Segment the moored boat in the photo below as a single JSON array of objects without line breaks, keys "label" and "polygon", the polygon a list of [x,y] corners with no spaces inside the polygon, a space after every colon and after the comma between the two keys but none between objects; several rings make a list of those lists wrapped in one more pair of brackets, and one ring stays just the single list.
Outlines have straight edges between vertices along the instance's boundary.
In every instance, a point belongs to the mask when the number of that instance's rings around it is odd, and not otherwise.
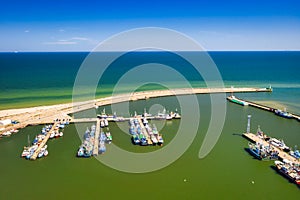
[{"label": "moored boat", "polygon": [[298,185],[300,185],[300,167],[293,164],[293,163],[284,160],[283,162],[279,161],[275,161],[275,165],[278,172],[279,172],[286,177],[286,178],[295,183]]},{"label": "moored boat", "polygon": [[292,118],[293,117],[292,114],[288,113],[285,108],[284,110],[277,109],[273,112],[277,115],[285,118]]},{"label": "moored boat", "polygon": [[231,95],[232,96],[228,96],[227,99],[232,102],[237,104],[245,106],[249,105],[248,102],[241,100],[236,98],[235,96]]}]

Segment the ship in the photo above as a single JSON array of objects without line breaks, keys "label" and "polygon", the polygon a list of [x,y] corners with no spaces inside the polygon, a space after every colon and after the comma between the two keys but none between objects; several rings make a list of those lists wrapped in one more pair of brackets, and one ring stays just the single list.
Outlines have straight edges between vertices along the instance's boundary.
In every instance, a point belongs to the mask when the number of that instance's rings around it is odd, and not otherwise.
[{"label": "ship", "polygon": [[249,148],[247,148],[248,152],[252,155],[259,160],[277,160],[278,158],[278,152],[271,146],[263,146],[263,144],[261,143],[255,143],[257,144],[251,143],[249,142],[248,144]]},{"label": "ship", "polygon": [[112,136],[110,132],[109,131],[105,133],[106,137],[106,141],[109,145],[112,141]]},{"label": "ship", "polygon": [[132,137],[132,141],[135,145],[140,144],[139,136],[136,134],[135,133]]},{"label": "ship", "polygon": [[280,173],[292,182],[298,184],[296,185],[300,186],[300,167],[295,165],[292,163],[288,161],[283,160],[283,162],[279,161],[275,161],[275,165],[278,172]]},{"label": "ship", "polygon": [[248,102],[241,100],[236,98],[235,96],[231,95],[232,96],[228,96],[227,99],[232,102],[237,104],[245,106],[249,105]]},{"label": "ship", "polygon": [[284,110],[277,109],[274,111],[275,114],[282,117],[287,118],[289,119],[293,117],[292,114],[288,113],[285,108]]}]

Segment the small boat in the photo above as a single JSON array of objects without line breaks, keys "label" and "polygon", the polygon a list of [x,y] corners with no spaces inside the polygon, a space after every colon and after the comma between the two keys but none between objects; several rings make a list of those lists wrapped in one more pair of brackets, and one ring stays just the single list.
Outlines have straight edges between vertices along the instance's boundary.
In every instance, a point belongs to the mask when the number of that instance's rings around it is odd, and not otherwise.
[{"label": "small boat", "polygon": [[106,147],[104,141],[100,141],[99,146],[99,153],[102,154],[106,152]]},{"label": "small boat", "polygon": [[107,127],[108,127],[109,124],[107,119],[104,119],[104,126]]},{"label": "small boat", "polygon": [[152,134],[150,137],[150,138],[153,143],[153,145],[156,145],[158,142],[157,138],[153,135],[155,134]]},{"label": "small boat", "polygon": [[295,150],[294,151],[290,151],[289,154],[295,158],[298,159],[300,159],[300,153],[298,149],[297,150],[295,145]]},{"label": "small boat", "polygon": [[51,137],[51,139],[55,137],[55,133],[56,132],[52,131],[49,137],[50,139]]},{"label": "small boat", "polygon": [[55,138],[62,137],[63,136],[63,132],[57,132],[59,131],[55,132]]},{"label": "small boat", "polygon": [[29,149],[25,149],[24,147],[23,153],[22,151],[21,157],[25,157],[30,154],[30,153]]},{"label": "small boat", "polygon": [[165,116],[165,119],[168,120],[172,120],[172,116],[169,114]]},{"label": "small boat", "polygon": [[286,111],[286,109],[283,110],[283,111],[279,109],[277,109],[273,112],[277,115],[285,118],[289,118],[289,119],[293,117],[292,114],[291,114]]},{"label": "small boat", "polygon": [[144,125],[148,124],[148,122],[147,118],[143,118],[143,123]]},{"label": "small boat", "polygon": [[82,146],[80,146],[77,153],[77,157],[84,157],[85,151],[84,147]]},{"label": "small boat", "polygon": [[103,128],[105,127],[104,121],[102,119],[100,122],[100,127]]},{"label": "small boat", "polygon": [[47,156],[49,154],[47,149],[46,151],[45,149],[44,156]]},{"label": "small boat", "polygon": [[140,142],[139,138],[137,134],[135,134],[132,136],[132,140],[135,145],[140,144]]},{"label": "small boat", "polygon": [[9,131],[5,131],[7,132],[2,133],[2,136],[10,136],[12,133]]},{"label": "small boat", "polygon": [[289,152],[290,150],[291,149],[287,146],[285,144],[283,140],[279,140],[275,138],[271,138],[269,141],[272,145],[281,149],[286,152]]},{"label": "small boat", "polygon": [[156,136],[158,141],[158,145],[162,146],[164,142],[163,137],[159,134]]},{"label": "small boat", "polygon": [[105,134],[106,136],[106,140],[109,145],[112,141],[112,136],[110,132],[106,132]]},{"label": "small boat", "polygon": [[146,137],[142,134],[139,135],[140,145],[144,146],[148,145],[148,143]]},{"label": "small boat", "polygon": [[15,129],[11,129],[10,132],[12,133],[16,133],[20,131],[16,129]]},{"label": "small boat", "polygon": [[107,139],[106,134],[103,132],[100,133],[99,141],[101,142],[105,142]]}]

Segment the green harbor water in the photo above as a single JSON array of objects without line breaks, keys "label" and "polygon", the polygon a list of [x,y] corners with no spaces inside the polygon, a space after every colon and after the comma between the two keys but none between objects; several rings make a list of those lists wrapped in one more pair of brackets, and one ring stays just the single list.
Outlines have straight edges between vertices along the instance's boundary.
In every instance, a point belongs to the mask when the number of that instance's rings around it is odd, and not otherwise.
[{"label": "green harbor water", "polygon": [[[210,117],[210,104],[209,95],[198,95],[200,114],[200,126],[196,138],[186,152],[176,161],[163,169],[149,173],[139,174],[126,173],[111,169],[94,158],[82,159],[75,156],[81,142],[73,123],[64,129],[64,137],[48,141],[49,156],[32,162],[19,157],[23,147],[27,144],[27,137],[33,138],[41,130],[42,126],[34,126],[23,129],[17,134],[0,140],[1,175],[0,190],[0,199],[81,199],[85,198],[108,199],[151,199],[155,198],[162,199],[296,199],[300,197],[299,188],[279,174],[272,168],[273,162],[264,162],[256,160],[245,151],[248,141],[241,136],[246,127],[248,113],[252,115],[252,132],[256,131],[257,125],[261,125],[262,130],[268,135],[284,139],[289,146],[300,145],[299,122],[278,117],[271,113],[249,107],[244,107],[227,102],[226,121],[221,136],[213,149],[208,156],[203,159],[198,159],[198,153],[207,130]],[[109,127],[113,137],[113,143],[118,146],[129,151],[141,153],[167,147],[168,143],[172,140],[180,124],[180,119],[169,122],[160,121],[154,122],[159,127],[164,125],[161,131],[166,143],[164,147],[145,147],[135,146],[131,143],[129,133],[124,133],[119,127],[128,127],[127,122],[110,123]],[[158,103],[170,110],[175,110],[178,106],[178,102],[175,97],[167,97],[138,101],[129,103],[131,114],[135,111],[141,113],[144,108],[150,108]],[[110,156],[110,148],[107,144],[107,152],[103,156]],[[84,129],[92,124],[80,124]],[[105,106],[108,114],[111,106]],[[189,119],[191,123],[199,123],[193,119]],[[188,128],[183,134],[190,134]],[[190,116],[181,116],[188,119]],[[104,108],[99,108],[99,112]]]}]

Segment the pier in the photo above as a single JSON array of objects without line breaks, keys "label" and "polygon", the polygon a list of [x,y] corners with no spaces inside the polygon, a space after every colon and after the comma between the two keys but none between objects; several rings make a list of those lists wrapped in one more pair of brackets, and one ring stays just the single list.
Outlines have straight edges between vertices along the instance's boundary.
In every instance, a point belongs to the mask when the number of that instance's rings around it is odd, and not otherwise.
[{"label": "pier", "polygon": [[33,125],[53,123],[54,119],[65,119],[70,122],[84,122],[81,120],[76,120],[69,116],[70,114],[102,106],[118,103],[143,99],[147,99],[151,98],[171,96],[182,95],[200,94],[219,93],[229,93],[236,92],[234,93],[245,92],[269,92],[273,91],[269,88],[234,88],[183,88],[168,90],[160,90],[146,91],[136,92],[128,94],[120,94],[113,96],[91,100],[80,102],[76,102],[56,105],[48,106],[42,106],[30,108],[3,110],[0,111],[0,120],[9,119],[17,120],[21,123],[17,124],[12,124],[8,126],[3,127],[0,132],[0,136],[4,132],[12,129],[16,129],[25,127],[28,125]]},{"label": "pier", "polygon": [[95,134],[94,144],[93,153],[94,156],[97,156],[99,152],[99,137],[101,128],[100,127],[100,119],[97,119],[96,129]]},{"label": "pier", "polygon": [[140,125],[142,134],[146,137],[148,145],[152,145],[153,144],[152,140],[151,140],[149,135],[143,123],[141,118],[140,117],[136,118],[138,119],[139,125]]},{"label": "pier", "polygon": [[[235,99],[241,102],[245,102],[250,106],[263,110],[268,111],[274,113],[276,112],[274,111],[278,109],[277,108],[273,108],[268,106],[259,104],[257,103],[242,99],[235,97]],[[290,113],[292,117],[293,118],[300,121],[300,115],[295,114],[291,113]],[[231,101],[232,101],[233,97],[232,99],[232,96],[228,96],[227,99]]]},{"label": "pier", "polygon": [[41,143],[33,154],[30,158],[32,160],[36,160],[37,157],[43,147],[44,147],[48,140],[53,130],[54,131],[57,127],[55,126],[59,123],[55,122],[52,127],[47,133],[45,137]]},{"label": "pier", "polygon": [[295,158],[282,150],[279,148],[264,140],[256,135],[252,133],[243,133],[243,137],[247,138],[250,141],[254,143],[261,143],[265,146],[269,146],[269,145],[275,148],[278,152],[279,153],[278,156],[281,160],[285,159],[290,161],[299,165],[300,163],[300,161]]}]

